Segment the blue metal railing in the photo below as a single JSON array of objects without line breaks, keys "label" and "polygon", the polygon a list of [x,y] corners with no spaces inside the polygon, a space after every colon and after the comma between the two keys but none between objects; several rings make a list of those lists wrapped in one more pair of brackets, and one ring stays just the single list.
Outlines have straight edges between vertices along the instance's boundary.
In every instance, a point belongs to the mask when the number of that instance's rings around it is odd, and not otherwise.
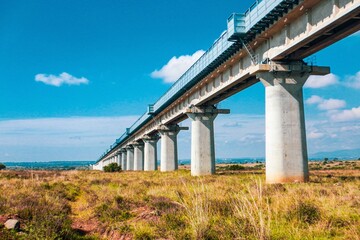
[{"label": "blue metal railing", "polygon": [[283,0],[257,0],[253,5],[245,14],[247,16],[245,17],[246,25],[245,32],[249,31],[252,27],[268,14],[271,11],[277,6],[283,2],[286,2]]},{"label": "blue metal railing", "polygon": [[169,100],[180,90],[185,88],[187,85],[189,83],[217,58],[230,47],[235,43],[228,41],[228,34],[226,30],[214,43],[209,50],[204,53],[169,89],[154,105],[154,112],[156,112]]},{"label": "blue metal railing", "polygon": [[[169,102],[173,99],[182,94],[189,88],[193,86],[200,78],[213,70],[215,65],[221,60],[226,58],[235,51],[234,47],[240,48],[234,41],[237,37],[245,36],[255,25],[280,4],[284,2],[291,3],[297,2],[297,0],[258,0],[243,14],[235,13],[230,16],[227,21],[227,25],[228,29],[221,34],[221,35],[213,44],[164,94],[153,104],[151,110],[150,108],[138,119],[135,122],[121,137],[117,139],[115,143],[101,156],[99,160],[129,137],[132,133],[136,131],[147,122],[151,119],[152,115],[156,114],[169,105]],[[232,48],[232,52],[228,50]]]}]

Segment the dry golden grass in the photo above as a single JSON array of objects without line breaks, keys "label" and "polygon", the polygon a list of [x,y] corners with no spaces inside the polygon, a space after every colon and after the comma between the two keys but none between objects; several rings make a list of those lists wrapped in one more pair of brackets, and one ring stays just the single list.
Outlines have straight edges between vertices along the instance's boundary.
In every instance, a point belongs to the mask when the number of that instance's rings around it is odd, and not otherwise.
[{"label": "dry golden grass", "polygon": [[265,185],[263,171],[260,167],[238,170],[220,170],[217,175],[202,177],[191,177],[189,171],[183,170],[169,173],[153,172],[132,172],[110,173],[91,171],[65,171],[61,172],[47,171],[0,171],[0,216],[17,216],[21,221],[23,231],[19,233],[9,232],[0,227],[0,239],[360,239],[360,173],[359,169],[360,161],[355,162],[339,164],[331,163],[334,169],[328,168],[327,164],[313,165],[311,173],[310,183],[303,184]]}]

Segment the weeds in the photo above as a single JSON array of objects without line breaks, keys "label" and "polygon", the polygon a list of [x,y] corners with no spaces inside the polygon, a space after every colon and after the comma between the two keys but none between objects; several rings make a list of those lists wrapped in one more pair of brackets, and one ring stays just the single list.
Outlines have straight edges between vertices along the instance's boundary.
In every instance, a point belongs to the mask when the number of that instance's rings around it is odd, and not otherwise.
[{"label": "weeds", "polygon": [[270,235],[271,223],[271,214],[269,200],[263,196],[263,192],[261,180],[257,180],[253,187],[247,185],[245,189],[247,194],[242,193],[236,196],[233,200],[234,216],[238,225],[238,227],[234,229],[238,232],[235,233],[240,237],[243,236],[247,236],[251,237],[255,239],[269,239]]},{"label": "weeds", "polygon": [[210,228],[210,209],[209,202],[208,191],[203,183],[200,181],[195,184],[190,185],[183,182],[188,198],[186,198],[182,195],[178,195],[179,202],[184,209],[186,213],[186,217],[191,227],[193,239],[204,239],[207,233]]},{"label": "weeds", "polygon": [[[191,177],[189,172],[182,170],[170,173],[150,172],[125,172],[112,174],[92,171],[69,171],[65,172],[41,171],[15,171],[1,170],[0,177],[0,239],[161,239],[347,239],[360,239],[360,172],[353,169],[360,165],[359,161],[350,164],[344,163],[346,170],[333,170],[331,163],[336,168],[337,164],[329,162],[325,171],[321,163],[313,166],[323,169],[312,172],[309,184],[283,184],[263,185],[264,177],[262,171],[233,171],[219,175],[197,178]],[[21,233],[11,232],[1,227],[2,221],[7,216],[17,216],[21,223]]]},{"label": "weeds", "polygon": [[155,236],[154,229],[147,224],[139,224],[138,226],[137,224],[134,230],[134,239],[139,240],[150,240],[155,239]]},{"label": "weeds", "polygon": [[115,196],[113,200],[111,201],[106,201],[102,203],[95,209],[95,213],[99,220],[103,222],[121,222],[130,219],[132,216],[130,212],[128,210],[128,203],[120,196]]},{"label": "weeds", "polygon": [[299,201],[294,207],[294,209],[291,209],[288,214],[288,219],[294,218],[300,222],[302,223],[313,224],[320,220],[321,214],[319,207],[313,203],[309,202]]}]

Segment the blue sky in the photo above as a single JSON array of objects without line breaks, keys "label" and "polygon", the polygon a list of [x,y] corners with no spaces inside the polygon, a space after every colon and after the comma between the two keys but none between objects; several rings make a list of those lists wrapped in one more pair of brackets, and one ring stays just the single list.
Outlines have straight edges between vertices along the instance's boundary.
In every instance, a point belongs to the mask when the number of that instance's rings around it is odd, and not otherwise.
[{"label": "blue sky", "polygon": [[[146,110],[147,104],[155,102],[171,85],[171,81],[192,61],[202,54],[226,28],[226,19],[233,12],[244,12],[254,0],[193,1],[187,0],[162,1],[158,0],[127,1],[123,0],[94,1],[16,0],[18,1],[0,1],[0,161],[92,160],[96,158],[139,116]],[[360,51],[360,34],[357,33],[316,54],[317,65],[330,66],[333,74],[322,79],[310,80],[304,90],[309,152],[328,151],[342,149],[360,148],[360,102],[358,97],[360,89],[360,65],[358,58]],[[258,84],[222,102],[221,107],[231,109],[232,115],[225,117],[220,115],[216,120],[216,151],[218,157],[264,156],[264,86]],[[190,132],[179,133],[179,158],[190,158]],[[188,119],[182,125],[191,125]]]}]

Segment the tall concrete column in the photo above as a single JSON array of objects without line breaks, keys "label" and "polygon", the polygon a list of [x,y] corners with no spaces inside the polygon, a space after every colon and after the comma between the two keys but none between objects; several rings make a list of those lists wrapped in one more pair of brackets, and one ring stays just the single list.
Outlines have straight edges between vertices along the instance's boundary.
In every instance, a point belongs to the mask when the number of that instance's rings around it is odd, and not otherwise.
[{"label": "tall concrete column", "polygon": [[288,65],[276,65],[271,72],[258,73],[257,76],[261,81],[265,87],[266,114],[265,119],[266,131],[266,183],[305,182],[309,180],[308,161],[305,127],[303,96],[302,87],[310,74],[323,75],[329,73],[329,68],[313,67],[307,66],[299,63]]},{"label": "tall concrete column", "polygon": [[131,145],[134,147],[134,170],[140,171],[144,170],[144,145],[140,143],[136,143]]},{"label": "tall concrete column", "polygon": [[121,153],[119,150],[116,157],[116,162],[120,167],[121,165]]},{"label": "tall concrete column", "polygon": [[224,114],[231,112],[227,109],[217,109],[212,106],[205,107],[193,107],[186,110],[187,115],[191,120],[192,124],[191,135],[191,176],[197,176],[213,174],[215,173],[215,158],[214,135],[214,126],[213,124],[214,120],[219,113],[226,113]]},{"label": "tall concrete column", "polygon": [[126,147],[127,153],[127,170],[134,170],[134,148],[130,145]]},{"label": "tall concrete column", "polygon": [[180,127],[177,125],[170,125],[168,126],[162,125],[158,130],[160,134],[161,140],[161,149],[160,166],[160,170],[163,171],[173,171],[178,169],[178,161],[177,140],[177,136],[180,130],[187,130],[190,128],[186,127]]},{"label": "tall concrete column", "polygon": [[144,143],[144,170],[147,171],[152,171],[157,170],[157,143],[159,139],[159,137],[157,136],[148,136],[143,139]]},{"label": "tall concrete column", "polygon": [[127,150],[125,149],[121,149],[121,166],[122,170],[126,171],[127,169]]}]

